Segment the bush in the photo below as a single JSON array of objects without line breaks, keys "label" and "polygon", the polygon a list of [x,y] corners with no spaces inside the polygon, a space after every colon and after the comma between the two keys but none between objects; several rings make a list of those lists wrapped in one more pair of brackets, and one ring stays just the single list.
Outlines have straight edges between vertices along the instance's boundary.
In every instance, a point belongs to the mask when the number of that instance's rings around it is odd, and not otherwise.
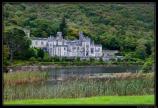
[{"label": "bush", "polygon": [[3,63],[4,66],[9,66],[10,64],[11,63],[7,60],[4,60]]},{"label": "bush", "polygon": [[34,57],[32,57],[28,60],[32,61],[36,61],[36,58]]},{"label": "bush", "polygon": [[51,58],[47,52],[45,52],[44,55],[43,61],[47,62],[51,62]]},{"label": "bush", "polygon": [[53,58],[52,56],[52,61],[57,62],[61,61],[60,60],[59,57],[55,56]]},{"label": "bush", "polygon": [[90,58],[90,62],[96,61],[95,60],[95,59],[91,57]]},{"label": "bush", "polygon": [[77,57],[76,60],[78,62],[80,62],[80,57]]},{"label": "bush", "polygon": [[25,56],[26,58],[37,57],[37,49],[33,48],[29,48],[25,53]]},{"label": "bush", "polygon": [[37,58],[38,61],[42,61],[42,58],[40,57]]},{"label": "bush", "polygon": [[42,58],[43,60],[44,55],[44,51],[42,49],[38,49],[38,54],[37,52],[38,57]]},{"label": "bush", "polygon": [[144,64],[142,68],[142,72],[146,73],[152,70],[153,61],[152,58],[148,58],[146,62]]}]

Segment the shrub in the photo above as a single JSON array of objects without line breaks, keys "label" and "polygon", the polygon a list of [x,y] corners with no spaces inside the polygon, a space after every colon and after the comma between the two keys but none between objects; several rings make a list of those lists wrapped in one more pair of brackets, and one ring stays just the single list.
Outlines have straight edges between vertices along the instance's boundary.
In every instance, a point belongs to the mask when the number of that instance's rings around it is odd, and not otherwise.
[{"label": "shrub", "polygon": [[78,56],[75,60],[75,61],[80,62],[80,58]]},{"label": "shrub", "polygon": [[36,58],[34,57],[32,57],[28,60],[32,61],[36,61]]},{"label": "shrub", "polygon": [[53,58],[54,63],[55,62],[56,62],[60,61],[59,57],[55,56]]},{"label": "shrub", "polygon": [[25,53],[26,58],[37,57],[37,49],[33,48],[29,48]]},{"label": "shrub", "polygon": [[40,57],[37,58],[38,61],[42,61],[42,58]]},{"label": "shrub", "polygon": [[50,62],[51,60],[51,58],[47,52],[46,53],[45,51],[43,60],[46,62]]},{"label": "shrub", "polygon": [[91,57],[90,58],[90,62],[96,61],[95,60],[95,59]]},{"label": "shrub", "polygon": [[148,58],[144,64],[142,68],[142,72],[146,73],[147,72],[151,71],[152,70],[153,62],[152,58]]},{"label": "shrub", "polygon": [[44,51],[42,49],[38,49],[38,54],[37,52],[38,57],[42,58],[43,60],[44,55]]}]

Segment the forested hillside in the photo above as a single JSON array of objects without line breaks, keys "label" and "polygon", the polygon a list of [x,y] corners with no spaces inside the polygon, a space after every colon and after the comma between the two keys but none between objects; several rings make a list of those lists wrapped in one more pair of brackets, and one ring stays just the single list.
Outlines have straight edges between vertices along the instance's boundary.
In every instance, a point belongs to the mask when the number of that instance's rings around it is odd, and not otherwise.
[{"label": "forested hillside", "polygon": [[55,3],[57,4],[51,3],[38,3],[40,4],[34,3],[8,3],[3,5],[3,13],[4,29],[8,29],[6,28],[17,25],[21,27],[29,28],[31,32],[31,37],[47,37],[51,35],[55,35],[57,31],[64,31],[64,38],[73,39],[78,38],[79,31],[83,31],[85,35],[90,37],[97,43],[102,44],[104,49],[109,49],[113,50],[116,49],[121,51],[123,55],[127,58],[132,58],[145,59],[149,57],[154,54],[154,36],[155,38],[154,29],[155,17],[154,4],[127,4],[95,3],[85,3],[81,4],[81,3],[72,4],[68,3],[67,4]]}]

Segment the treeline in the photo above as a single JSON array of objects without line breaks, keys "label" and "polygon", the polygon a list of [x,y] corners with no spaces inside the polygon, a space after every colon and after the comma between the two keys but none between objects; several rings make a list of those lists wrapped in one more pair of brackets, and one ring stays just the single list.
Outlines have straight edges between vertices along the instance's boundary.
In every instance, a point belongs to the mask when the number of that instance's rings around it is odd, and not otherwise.
[{"label": "treeline", "polygon": [[[154,42],[154,27],[155,22],[154,15],[155,13],[154,8],[154,4],[112,4],[111,3],[105,4],[101,3],[95,4],[91,3],[85,4],[80,3],[76,4],[64,4],[32,3],[34,4],[26,3],[6,3],[3,7],[4,13],[3,11],[4,26],[5,32],[11,36],[12,38],[11,31],[7,29],[14,26],[18,26],[30,29],[31,33],[31,37],[47,37],[51,35],[55,35],[57,31],[62,31],[64,35],[64,38],[69,39],[74,39],[78,38],[79,31],[83,31],[83,33],[93,39],[95,42],[103,45],[103,49],[119,50],[124,57],[128,60],[126,61],[131,61],[131,59],[142,60],[146,60],[150,58],[154,59],[154,49],[155,51]],[[8,41],[6,38],[4,44],[5,45],[4,50],[5,51],[9,50],[9,53],[6,52],[5,54],[11,54],[11,46],[7,45]],[[12,54],[16,56],[17,51]],[[4,38],[8,36],[5,33],[4,37]],[[22,32],[19,34],[24,35]],[[27,49],[26,47],[21,49]]]}]

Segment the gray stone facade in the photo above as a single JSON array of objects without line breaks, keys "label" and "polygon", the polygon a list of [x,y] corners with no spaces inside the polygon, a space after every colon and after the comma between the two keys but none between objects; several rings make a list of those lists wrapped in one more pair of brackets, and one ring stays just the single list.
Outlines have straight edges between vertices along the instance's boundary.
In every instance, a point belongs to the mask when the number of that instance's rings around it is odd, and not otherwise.
[{"label": "gray stone facade", "polygon": [[78,57],[82,58],[93,57],[102,57],[102,45],[95,45],[93,41],[89,38],[85,36],[84,36],[82,32],[79,33],[79,39],[77,40],[67,40],[63,38],[62,33],[63,32],[57,32],[57,35],[55,36],[51,36],[47,38],[32,38],[32,43],[31,47],[41,48],[47,51],[48,51],[49,55],[51,56],[68,57]]}]

